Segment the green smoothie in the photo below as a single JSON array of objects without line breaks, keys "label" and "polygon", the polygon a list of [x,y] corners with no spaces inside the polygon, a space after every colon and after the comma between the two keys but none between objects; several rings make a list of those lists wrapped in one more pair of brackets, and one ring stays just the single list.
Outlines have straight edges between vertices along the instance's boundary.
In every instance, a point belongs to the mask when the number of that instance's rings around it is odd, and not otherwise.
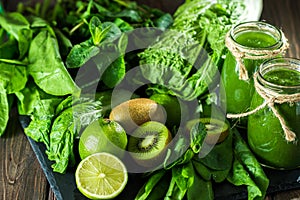
[{"label": "green smoothie", "polygon": [[[250,147],[257,156],[260,162],[267,166],[280,169],[291,169],[300,167],[300,145],[299,141],[300,137],[300,102],[292,103],[275,104],[275,107],[279,112],[289,127],[297,136],[297,142],[287,142],[284,137],[284,132],[278,119],[269,107],[265,107],[265,108],[248,117],[248,142]],[[275,87],[281,88],[284,94],[289,94],[295,92],[300,93],[300,71],[294,69],[290,69],[282,67],[265,73],[263,77],[267,82],[276,85]],[[255,92],[251,102],[251,110],[256,108],[264,102],[264,100],[259,94]]]},{"label": "green smoothie", "polygon": [[[256,60],[244,59],[243,62],[248,72],[250,79],[246,81],[240,80],[239,75],[239,66],[237,63],[235,58],[229,50],[224,63],[221,74],[222,81],[224,88],[225,94],[221,94],[223,105],[226,106],[227,113],[231,113],[235,114],[242,113],[249,111],[249,108],[252,96],[254,92],[253,79],[251,78],[253,74],[264,60]],[[250,30],[248,31],[242,31],[236,34],[233,38],[236,44],[242,46],[247,49],[258,49],[258,50],[274,48],[274,45],[278,44],[279,39],[267,32]],[[246,127],[246,119],[244,118],[239,124]]]}]

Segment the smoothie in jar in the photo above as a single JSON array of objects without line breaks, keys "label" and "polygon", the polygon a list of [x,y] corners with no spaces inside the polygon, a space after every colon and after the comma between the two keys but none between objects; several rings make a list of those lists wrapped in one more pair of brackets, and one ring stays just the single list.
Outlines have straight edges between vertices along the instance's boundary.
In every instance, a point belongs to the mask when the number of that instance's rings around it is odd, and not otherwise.
[{"label": "smoothie in jar", "polygon": [[[291,169],[300,167],[300,142],[299,144],[300,135],[300,60],[285,58],[280,59],[275,59],[268,61],[263,64],[258,72],[257,80],[259,85],[265,89],[267,89],[267,96],[276,98],[274,104],[274,108],[278,111],[279,117],[275,116],[274,112],[268,104],[262,109],[256,112],[248,117],[248,142],[250,147],[261,163],[267,166],[278,169]],[[255,92],[251,102],[251,110],[255,109],[266,101],[258,92]],[[286,131],[291,131],[296,135],[286,135],[291,133]],[[280,116],[283,120],[283,124],[279,119]],[[287,128],[284,128],[284,122]]]}]

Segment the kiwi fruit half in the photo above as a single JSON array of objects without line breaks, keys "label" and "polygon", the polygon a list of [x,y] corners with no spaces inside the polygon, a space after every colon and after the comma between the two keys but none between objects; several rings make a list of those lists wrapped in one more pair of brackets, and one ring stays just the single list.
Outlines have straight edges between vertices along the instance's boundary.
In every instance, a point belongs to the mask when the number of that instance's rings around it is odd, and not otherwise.
[{"label": "kiwi fruit half", "polygon": [[132,99],[122,103],[112,109],[109,118],[114,121],[120,123],[127,133],[130,133],[140,125],[146,122],[151,121],[155,121],[163,123],[166,121],[166,114],[165,109],[154,101],[150,99],[146,98],[135,98],[137,99]]},{"label": "kiwi fruit half", "polygon": [[207,135],[204,142],[205,142],[208,144],[213,144],[220,143],[225,140],[229,133],[229,125],[226,121],[218,120],[220,119],[211,118],[207,117],[209,118],[200,118],[191,120],[188,122],[186,128],[187,126],[188,131],[190,131],[193,126],[197,123],[201,122],[201,123],[205,124]]},{"label": "kiwi fruit half", "polygon": [[143,124],[136,129],[129,138],[128,145],[128,150],[135,161],[142,166],[151,167],[158,164],[162,161],[164,153],[165,148],[172,138],[171,134],[167,127],[163,124],[159,122],[154,121],[150,121]]}]

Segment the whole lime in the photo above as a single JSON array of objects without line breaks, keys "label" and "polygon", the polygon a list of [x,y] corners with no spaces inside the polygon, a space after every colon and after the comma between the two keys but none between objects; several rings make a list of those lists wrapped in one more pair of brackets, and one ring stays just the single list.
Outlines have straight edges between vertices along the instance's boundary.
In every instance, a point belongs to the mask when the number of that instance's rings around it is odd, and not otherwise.
[{"label": "whole lime", "polygon": [[152,100],[164,107],[164,108],[166,111],[167,115],[166,124],[170,129],[174,127],[174,126],[178,126],[180,124],[181,116],[181,111],[180,104],[178,100],[175,96],[173,96],[166,94],[160,94],[156,93],[158,94],[154,94],[149,98]]},{"label": "whole lime", "polygon": [[121,125],[114,121],[107,119],[101,118],[91,123],[91,124],[86,127],[81,136],[79,140],[79,144],[78,148],[81,159],[83,159],[92,154],[100,152],[105,152],[113,154],[118,157],[121,158],[124,154],[127,144],[127,136],[125,131]]}]

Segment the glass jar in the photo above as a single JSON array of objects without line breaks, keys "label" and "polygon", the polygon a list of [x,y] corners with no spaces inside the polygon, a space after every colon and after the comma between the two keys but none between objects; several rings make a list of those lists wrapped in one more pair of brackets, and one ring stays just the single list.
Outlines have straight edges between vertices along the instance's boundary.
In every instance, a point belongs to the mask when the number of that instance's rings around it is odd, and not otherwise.
[{"label": "glass jar", "polygon": [[258,160],[264,165],[279,169],[292,169],[300,166],[300,144],[298,140],[300,139],[300,60],[289,58],[277,58],[264,62],[260,67],[257,73],[257,76],[254,81],[256,90],[251,101],[250,109],[253,110],[261,106],[261,109],[248,117],[248,142],[250,147],[257,156]]},{"label": "glass jar", "polygon": [[[221,99],[223,107],[226,108],[227,113],[237,114],[247,112],[249,109],[251,99],[254,92],[253,80],[252,76],[262,62],[268,59],[275,57],[282,56],[288,47],[288,43],[281,30],[280,30],[274,26],[264,22],[245,22],[237,25],[230,30],[226,38],[226,45],[229,51],[228,52],[225,59],[221,74],[222,83],[224,88],[223,93],[221,90]],[[246,127],[246,116],[240,120],[240,125]]]}]

